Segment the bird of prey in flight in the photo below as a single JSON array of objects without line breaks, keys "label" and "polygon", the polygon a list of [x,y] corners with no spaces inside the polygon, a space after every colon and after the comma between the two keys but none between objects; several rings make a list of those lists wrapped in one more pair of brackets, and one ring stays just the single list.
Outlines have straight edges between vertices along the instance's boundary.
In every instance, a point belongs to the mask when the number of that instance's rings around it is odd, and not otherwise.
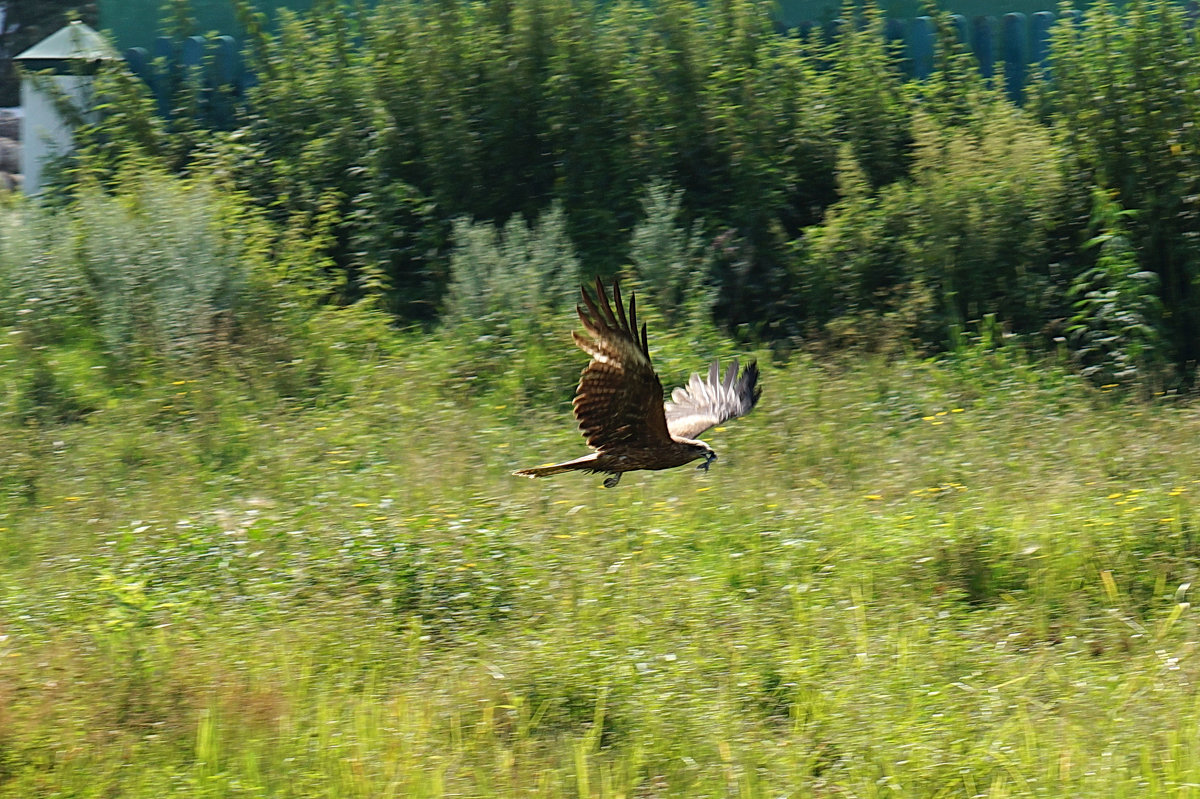
[{"label": "bird of prey in flight", "polygon": [[721,380],[718,361],[712,361],[706,379],[693,373],[687,386],[674,389],[671,400],[664,404],[662,384],[650,361],[645,323],[638,328],[635,297],[631,295],[626,314],[617,280],[613,284],[613,310],[602,282],[597,277],[594,300],[585,288],[581,290],[584,306],[576,309],[588,337],[572,332],[575,343],[593,359],[583,371],[574,400],[574,413],[588,445],[596,451],[573,460],[519,470],[513,474],[535,478],[576,470],[610,475],[603,485],[614,488],[625,471],[670,469],[703,458],[698,468],[706,471],[717,455],[707,443],[694,439],[706,430],[729,419],[745,415],[754,407],[761,393],[755,361],[739,373],[735,358]]}]

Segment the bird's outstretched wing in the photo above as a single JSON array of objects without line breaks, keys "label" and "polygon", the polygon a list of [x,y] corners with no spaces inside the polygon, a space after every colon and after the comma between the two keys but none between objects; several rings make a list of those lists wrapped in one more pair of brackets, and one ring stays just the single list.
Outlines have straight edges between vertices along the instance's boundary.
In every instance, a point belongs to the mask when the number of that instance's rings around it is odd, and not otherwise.
[{"label": "bird's outstretched wing", "polygon": [[762,389],[757,386],[758,370],[756,362],[752,362],[738,375],[739,362],[735,357],[728,367],[724,379],[720,379],[719,362],[715,359],[709,367],[707,381],[694,372],[686,388],[676,388],[672,393],[672,400],[665,405],[665,413],[670,434],[678,437],[695,438],[708,429],[727,420],[747,414],[756,405]]},{"label": "bird's outstretched wing", "polygon": [[575,343],[593,359],[583,371],[574,401],[574,412],[589,446],[600,449],[622,446],[652,447],[670,442],[664,410],[662,383],[651,365],[644,323],[638,330],[635,297],[631,296],[627,314],[622,302],[618,281],[613,283],[614,312],[601,281],[597,279],[595,301],[584,288],[582,292],[584,307],[576,307],[588,339],[573,331]]}]

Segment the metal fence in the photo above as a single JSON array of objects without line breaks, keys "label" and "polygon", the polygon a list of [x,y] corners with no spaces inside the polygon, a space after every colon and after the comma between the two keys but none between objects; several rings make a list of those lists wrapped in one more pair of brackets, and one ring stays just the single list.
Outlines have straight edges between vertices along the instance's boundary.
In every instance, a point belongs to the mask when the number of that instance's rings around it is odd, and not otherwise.
[{"label": "metal fence", "polygon": [[[188,96],[196,113],[218,128],[233,123],[235,108],[255,79],[245,66],[239,45],[232,36],[192,37],[179,41],[159,36],[152,49],[137,47],[127,49],[125,57],[131,69],[149,85],[164,116],[173,113],[174,97]],[[998,16],[951,16],[960,41],[973,56],[984,79],[990,83],[998,79],[1010,98],[1018,104],[1024,101],[1026,87],[1034,71],[1048,66],[1051,53],[1051,31],[1059,16],[1047,10],[1028,15],[1014,12]],[[919,81],[931,75],[934,69],[935,31],[933,19],[925,15],[910,19],[886,19],[882,30],[885,40],[895,44],[903,71]],[[842,24],[840,19],[821,24],[804,22],[789,32],[805,37],[820,36],[832,41]],[[1063,17],[1080,18],[1082,12],[1068,11]],[[1188,4],[1194,18],[1197,4],[1194,0]],[[186,87],[188,91],[181,96],[178,89]]]},{"label": "metal fence", "polygon": [[181,99],[189,106],[188,111],[206,123],[218,128],[230,127],[234,122],[237,105],[244,99],[246,91],[254,82],[254,75],[245,68],[240,46],[234,36],[223,35],[214,37],[192,36],[180,41],[165,37],[157,37],[153,49],[134,47],[125,51],[125,59],[132,72],[147,83],[154,97],[160,114],[169,117],[182,111]]}]

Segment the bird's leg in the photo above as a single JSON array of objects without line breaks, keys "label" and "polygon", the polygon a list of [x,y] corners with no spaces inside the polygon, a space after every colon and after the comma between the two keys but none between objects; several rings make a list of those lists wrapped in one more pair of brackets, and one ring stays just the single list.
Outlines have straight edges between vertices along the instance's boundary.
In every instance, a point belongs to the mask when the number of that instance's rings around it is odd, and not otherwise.
[{"label": "bird's leg", "polygon": [[717,459],[716,453],[712,452],[705,453],[705,461],[697,466],[697,470],[702,470],[707,473],[712,462]]},{"label": "bird's leg", "polygon": [[614,488],[619,484],[621,477],[621,473],[617,473],[612,475],[603,481],[603,485],[607,488]]}]

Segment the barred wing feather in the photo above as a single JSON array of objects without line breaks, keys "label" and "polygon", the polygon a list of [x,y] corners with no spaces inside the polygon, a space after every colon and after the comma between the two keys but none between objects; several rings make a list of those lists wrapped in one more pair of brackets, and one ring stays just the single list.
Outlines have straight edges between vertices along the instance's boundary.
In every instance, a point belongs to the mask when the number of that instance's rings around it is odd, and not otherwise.
[{"label": "barred wing feather", "polygon": [[613,304],[609,302],[602,283],[597,278],[595,299],[582,291],[583,306],[576,308],[588,337],[573,332],[575,343],[593,359],[583,371],[574,402],[575,415],[589,446],[600,449],[622,446],[649,448],[670,443],[664,412],[662,385],[650,362],[645,323],[638,327],[635,299],[631,295],[627,314],[617,282],[613,286]]},{"label": "barred wing feather", "polygon": [[687,386],[674,389],[672,399],[664,407],[669,433],[674,436],[694,439],[708,429],[727,420],[744,415],[753,408],[761,394],[761,388],[757,386],[758,370],[756,362],[752,362],[738,375],[739,361],[735,358],[729,365],[722,381],[718,361],[714,360],[710,366],[706,380],[698,374],[692,375]]}]

